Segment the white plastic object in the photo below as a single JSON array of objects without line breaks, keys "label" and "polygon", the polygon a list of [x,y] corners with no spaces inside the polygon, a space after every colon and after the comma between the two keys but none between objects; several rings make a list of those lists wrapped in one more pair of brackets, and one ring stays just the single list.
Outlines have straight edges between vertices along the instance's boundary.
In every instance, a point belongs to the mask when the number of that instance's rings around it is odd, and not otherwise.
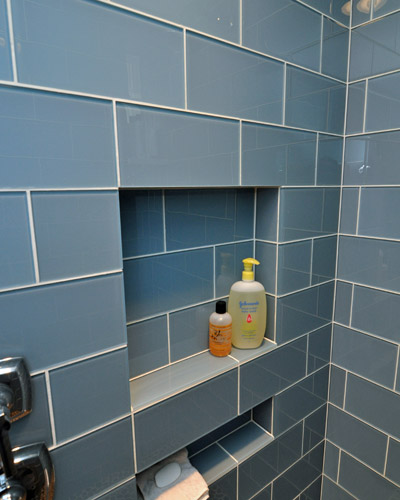
[{"label": "white plastic object", "polygon": [[158,471],[155,475],[155,483],[158,488],[164,488],[171,484],[177,480],[181,474],[181,468],[179,464],[175,462],[171,462]]}]

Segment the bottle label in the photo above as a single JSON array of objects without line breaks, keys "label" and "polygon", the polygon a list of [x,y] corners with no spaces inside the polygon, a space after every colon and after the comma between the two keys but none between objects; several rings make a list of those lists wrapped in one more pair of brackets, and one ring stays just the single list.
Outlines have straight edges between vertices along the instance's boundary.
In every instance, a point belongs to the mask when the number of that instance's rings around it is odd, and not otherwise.
[{"label": "bottle label", "polygon": [[259,306],[259,301],[252,302],[244,301],[239,301],[239,307],[242,314],[241,329],[241,337],[248,340],[252,340],[256,337],[257,333],[257,327],[256,314],[258,310]]},{"label": "bottle label", "polygon": [[213,324],[209,323],[209,345],[211,353],[217,355],[228,355],[231,349],[232,324],[224,326],[220,326]]}]

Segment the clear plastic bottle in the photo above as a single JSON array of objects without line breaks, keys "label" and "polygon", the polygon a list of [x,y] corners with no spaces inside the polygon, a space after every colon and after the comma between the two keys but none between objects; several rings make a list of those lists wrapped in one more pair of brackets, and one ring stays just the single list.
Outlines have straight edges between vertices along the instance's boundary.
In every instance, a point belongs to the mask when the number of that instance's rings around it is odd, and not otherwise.
[{"label": "clear plastic bottle", "polygon": [[218,357],[227,356],[231,351],[232,321],[232,317],[226,310],[226,301],[218,301],[216,304],[216,311],[211,314],[209,318],[209,346],[211,354]]}]

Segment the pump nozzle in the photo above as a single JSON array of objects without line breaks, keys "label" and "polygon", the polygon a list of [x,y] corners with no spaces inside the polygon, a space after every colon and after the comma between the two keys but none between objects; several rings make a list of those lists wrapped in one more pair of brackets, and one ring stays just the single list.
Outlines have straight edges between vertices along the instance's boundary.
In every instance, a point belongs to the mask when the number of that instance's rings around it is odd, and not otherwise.
[{"label": "pump nozzle", "polygon": [[258,265],[261,263],[255,259],[251,258],[247,258],[242,260],[242,261],[244,265],[244,271],[242,271],[242,280],[245,281],[254,281],[254,276],[253,265]]}]

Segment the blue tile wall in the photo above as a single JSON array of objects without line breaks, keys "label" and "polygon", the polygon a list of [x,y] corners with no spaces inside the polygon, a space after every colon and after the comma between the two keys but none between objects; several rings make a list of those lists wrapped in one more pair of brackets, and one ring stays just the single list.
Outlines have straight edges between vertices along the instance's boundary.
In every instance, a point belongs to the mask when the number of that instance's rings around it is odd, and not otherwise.
[{"label": "blue tile wall", "polygon": [[387,462],[387,477],[394,481],[400,486],[400,479],[399,470],[398,466],[400,458],[400,443],[390,438],[389,443]]},{"label": "blue tile wall", "polygon": [[340,185],[342,168],[342,161],[343,139],[323,134],[319,134],[317,166],[317,185]]},{"label": "blue tile wall", "polygon": [[400,95],[399,93],[400,73],[393,74],[370,80],[368,85],[366,118],[365,125],[365,131],[371,131],[395,128],[399,128],[400,124],[399,112],[400,108]]},{"label": "blue tile wall", "polygon": [[400,204],[399,193],[399,189],[390,187],[391,188],[362,188],[360,195],[359,224],[358,230],[360,234],[374,236],[380,236],[386,238],[400,238],[400,224],[396,214],[399,209]]},{"label": "blue tile wall", "polygon": [[307,371],[308,374],[324,366],[330,362],[331,352],[331,325],[327,325],[316,331],[309,334],[308,356]]},{"label": "blue tile wall", "polygon": [[339,227],[341,233],[354,234],[356,233],[358,212],[359,192],[359,188],[343,188],[342,191],[341,209],[340,220],[340,229]]},{"label": "blue tile wall", "polygon": [[347,325],[350,323],[350,319],[352,300],[352,290],[353,288],[351,284],[339,281],[337,281],[336,284],[335,307],[334,318],[336,322]]},{"label": "blue tile wall", "polygon": [[[219,297],[228,295],[231,285],[242,278],[241,273],[243,267],[242,260],[249,257],[253,254],[253,242],[245,242],[236,244],[220,245],[215,247],[215,274],[216,296]],[[257,269],[257,280],[263,283],[266,289],[274,271],[273,262],[274,255],[272,258],[267,260],[261,259],[261,264]],[[267,270],[264,276],[263,270]],[[256,252],[257,254],[257,245]]]},{"label": "blue tile wall", "polygon": [[336,406],[343,407],[344,401],[344,396],[346,381],[346,372],[332,364],[331,367],[330,381],[329,396],[329,401],[336,405]]},{"label": "blue tile wall", "polygon": [[330,441],[326,441],[325,446],[325,453],[324,472],[328,477],[334,481],[336,481],[337,477],[339,460],[339,448],[331,443]]},{"label": "blue tile wall", "polygon": [[[347,109],[346,134],[351,134],[358,133],[363,131],[365,98],[366,83],[363,81],[348,86]],[[348,143],[352,140],[348,138],[347,143]],[[346,149],[346,155],[347,153],[347,147]]]},{"label": "blue tile wall", "polygon": [[373,18],[379,18],[379,17],[384,15],[395,11],[400,9],[399,8],[398,3],[394,0],[389,0],[386,2],[376,2],[376,6],[374,3],[373,6]]},{"label": "blue tile wall", "polygon": [[338,485],[325,476],[324,476],[322,488],[321,495],[322,500],[354,500],[354,497],[348,493]]},{"label": "blue tile wall", "polygon": [[303,453],[305,453],[313,448],[325,438],[326,418],[326,404],[304,419]]},{"label": "blue tile wall", "polygon": [[322,65],[321,70],[323,73],[339,79],[346,82],[347,72],[348,53],[349,37],[349,30],[327,18],[323,18],[323,34],[322,57]]},{"label": "blue tile wall", "polygon": [[279,206],[280,189],[258,189],[257,194],[256,228],[256,238],[259,239],[273,241],[277,241],[278,237],[277,232],[277,221]]},{"label": "blue tile wall", "polygon": [[[361,2],[361,3],[357,1],[352,3],[352,27],[366,22],[370,20],[372,7],[372,2]],[[354,62],[351,58],[351,64]]]},{"label": "blue tile wall", "polygon": [[349,15],[345,15],[347,14],[342,11],[342,4],[337,2],[334,0],[305,0],[301,3],[303,3],[310,6],[342,23],[347,26],[349,23]]},{"label": "blue tile wall", "polygon": [[107,500],[137,500],[137,495],[136,480],[134,479],[129,481],[123,485],[100,497],[98,499]]},{"label": "blue tile wall", "polygon": [[0,55],[0,78],[4,80],[12,80],[13,75],[12,72],[12,67],[9,35],[7,21],[6,0],[1,0],[0,5],[0,36],[1,40]]}]

